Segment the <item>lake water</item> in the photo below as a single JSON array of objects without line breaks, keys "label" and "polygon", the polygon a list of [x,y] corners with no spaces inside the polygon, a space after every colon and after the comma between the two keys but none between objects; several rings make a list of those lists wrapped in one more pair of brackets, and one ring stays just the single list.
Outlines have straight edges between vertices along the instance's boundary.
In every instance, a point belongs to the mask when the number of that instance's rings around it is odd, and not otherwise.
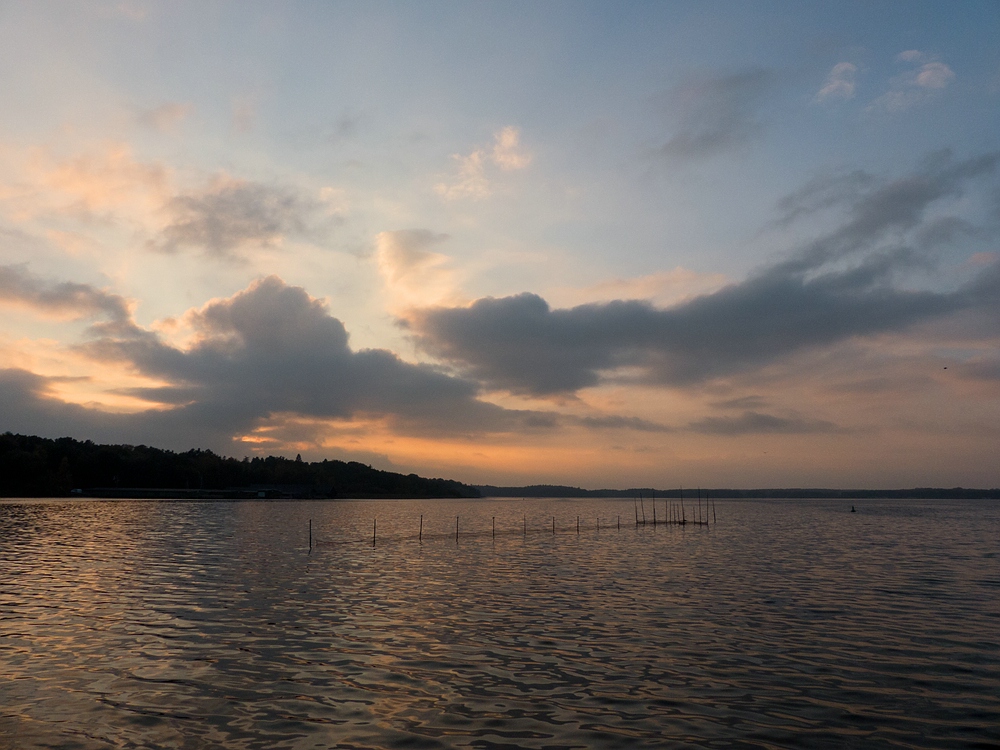
[{"label": "lake water", "polygon": [[855,501],[857,514],[843,501],[718,501],[715,526],[635,527],[631,500],[498,500],[450,501],[189,502],[0,500],[0,748],[547,748],[999,748],[1000,737],[1000,504],[988,501]]}]

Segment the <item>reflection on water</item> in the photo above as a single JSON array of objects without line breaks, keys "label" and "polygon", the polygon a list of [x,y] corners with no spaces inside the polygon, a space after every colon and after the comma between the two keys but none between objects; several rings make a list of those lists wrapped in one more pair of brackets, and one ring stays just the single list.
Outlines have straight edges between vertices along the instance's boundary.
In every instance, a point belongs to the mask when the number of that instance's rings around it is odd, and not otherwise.
[{"label": "reflection on water", "polygon": [[[0,746],[18,748],[357,748],[912,747],[1000,747],[1000,508],[992,502],[862,501],[852,516],[849,503],[826,501],[719,501],[719,524],[710,528],[634,527],[632,501],[598,500],[193,503],[0,500]],[[378,517],[378,537],[372,547],[372,519]],[[310,518],[316,545],[307,548]]]}]

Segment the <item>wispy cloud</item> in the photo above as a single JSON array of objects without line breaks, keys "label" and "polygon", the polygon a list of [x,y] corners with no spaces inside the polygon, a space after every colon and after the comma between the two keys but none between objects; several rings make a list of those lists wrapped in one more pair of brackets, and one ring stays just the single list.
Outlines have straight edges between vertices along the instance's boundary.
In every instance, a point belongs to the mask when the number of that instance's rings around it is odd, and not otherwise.
[{"label": "wispy cloud", "polygon": [[401,314],[412,307],[456,303],[458,295],[458,273],[450,264],[448,256],[431,250],[447,241],[448,236],[423,229],[404,230],[380,232],[376,237],[375,259],[390,301],[390,308]]},{"label": "wispy cloud", "polygon": [[751,141],[763,129],[758,113],[766,94],[772,86],[774,76],[771,71],[755,68],[732,74],[692,80],[672,91],[668,98],[668,112],[675,125],[673,132],[667,141],[660,149],[661,155],[671,160],[687,160],[705,158],[740,147]]},{"label": "wispy cloud", "polygon": [[912,66],[910,69],[892,79],[888,91],[868,105],[867,109],[872,112],[881,111],[891,113],[901,112],[934,99],[955,80],[956,74],[947,64],[932,58],[917,50],[908,50],[898,55],[897,60],[900,64]]},{"label": "wispy cloud", "polygon": [[841,62],[834,65],[824,84],[817,93],[815,98],[817,102],[823,102],[831,100],[844,100],[853,98],[855,94],[855,84],[858,71],[858,67],[851,62]]},{"label": "wispy cloud", "polygon": [[751,434],[800,434],[834,432],[839,428],[829,421],[804,418],[797,416],[783,417],[756,411],[745,411],[741,415],[733,417],[709,417],[690,423],[687,428],[695,432],[709,434],[737,436]]},{"label": "wispy cloud", "polygon": [[506,126],[495,134],[492,149],[484,147],[478,148],[466,155],[456,154],[452,157],[459,165],[457,173],[450,181],[438,183],[435,187],[436,192],[447,200],[457,200],[462,199],[481,200],[486,198],[492,193],[494,177],[489,173],[492,168],[497,168],[502,171],[513,171],[527,168],[533,160],[533,155],[524,149],[520,141],[520,129],[513,126]]},{"label": "wispy cloud", "polygon": [[485,159],[486,155],[484,150],[477,150],[465,156],[456,154],[452,157],[459,163],[458,171],[451,181],[438,183],[435,187],[436,192],[447,200],[458,200],[462,199],[481,200],[489,196],[492,191],[490,183],[486,175]]},{"label": "wispy cloud", "polygon": [[306,217],[315,206],[290,188],[221,177],[204,189],[176,195],[167,202],[166,210],[171,220],[162,230],[160,238],[149,243],[151,248],[166,252],[175,252],[187,248],[194,248],[220,258],[235,259],[248,249],[277,247],[286,236],[305,232]]},{"label": "wispy cloud", "polygon": [[0,200],[8,217],[19,223],[56,217],[90,224],[94,223],[143,225],[151,221],[169,195],[171,170],[161,162],[142,162],[135,158],[132,148],[124,142],[105,142],[90,147],[84,152],[69,158],[61,157],[46,148],[36,148],[24,151],[19,161],[10,165],[16,178],[9,183],[0,186]]},{"label": "wispy cloud", "polygon": [[495,141],[492,152],[492,162],[505,171],[523,169],[530,165],[533,156],[522,148],[520,141],[520,130],[512,126],[506,126],[495,135]]},{"label": "wispy cloud", "polygon": [[139,124],[145,127],[164,133],[175,132],[183,121],[188,117],[193,110],[193,104],[182,102],[169,102],[154,108],[141,111],[137,117]]}]

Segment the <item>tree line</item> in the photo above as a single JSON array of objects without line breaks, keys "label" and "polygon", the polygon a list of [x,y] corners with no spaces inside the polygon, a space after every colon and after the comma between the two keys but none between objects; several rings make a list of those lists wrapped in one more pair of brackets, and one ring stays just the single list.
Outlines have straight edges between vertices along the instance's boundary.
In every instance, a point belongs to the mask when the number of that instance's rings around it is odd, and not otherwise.
[{"label": "tree line", "polygon": [[226,496],[305,497],[414,497],[476,497],[479,493],[473,488],[456,481],[436,478],[431,479],[374,469],[362,463],[333,460],[311,462],[274,456],[238,459],[220,456],[208,450],[177,452],[146,446],[98,444],[66,437],[53,439],[9,433],[0,434],[0,497],[60,497],[74,494],[120,496],[130,490],[175,490],[180,496]]}]

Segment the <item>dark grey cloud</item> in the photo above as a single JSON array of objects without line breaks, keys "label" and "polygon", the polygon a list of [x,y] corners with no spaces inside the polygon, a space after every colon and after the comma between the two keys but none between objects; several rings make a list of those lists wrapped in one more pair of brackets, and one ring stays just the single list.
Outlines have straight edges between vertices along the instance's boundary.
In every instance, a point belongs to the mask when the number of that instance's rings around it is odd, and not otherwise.
[{"label": "dark grey cloud", "polygon": [[468,308],[440,308],[419,312],[414,322],[419,344],[435,356],[451,362],[491,387],[540,395],[575,391],[602,382],[602,372],[624,367],[639,367],[646,371],[648,380],[681,385],[761,365],[808,346],[826,345],[847,337],[893,330],[959,308],[964,300],[955,295],[893,290],[879,284],[880,278],[863,271],[828,275],[812,280],[775,275],[758,277],[672,309],[661,310],[641,301],[622,301],[553,311],[542,298],[531,294],[478,301]]},{"label": "dark grey cloud", "polygon": [[708,157],[743,145],[753,139],[762,128],[758,115],[759,108],[773,83],[774,73],[761,69],[750,69],[733,74],[691,80],[671,92],[667,103],[668,111],[675,123],[675,129],[668,141],[661,148],[659,153],[672,160],[690,160]]},{"label": "dark grey cloud", "polygon": [[70,435],[102,442],[127,440],[134,435],[128,431],[127,416],[96,411],[79,405],[67,403],[51,395],[51,386],[60,379],[44,377],[22,369],[8,368],[0,370],[0,413],[3,431],[56,437]]},{"label": "dark grey cloud", "polygon": [[22,265],[0,265],[0,300],[23,304],[41,311],[83,317],[105,316],[112,321],[123,322],[131,319],[127,301],[122,297],[87,284],[68,282],[56,282],[42,279],[32,274]]},{"label": "dark grey cloud", "polygon": [[115,334],[101,331],[80,350],[99,360],[121,363],[143,374],[165,380],[170,386],[129,391],[170,407],[160,415],[145,414],[141,419],[185,426],[198,432],[209,430],[228,436],[247,430],[272,415],[286,413],[322,418],[348,418],[359,415],[388,419],[396,428],[432,432],[485,432],[544,427],[538,413],[508,410],[477,400],[478,385],[430,366],[407,363],[389,351],[374,349],[354,351],[349,347],[347,331],[320,301],[272,276],[225,300],[214,301],[192,318],[201,337],[191,349],[183,350],[168,345],[154,335]]},{"label": "dark grey cloud", "polygon": [[751,395],[740,397],[713,402],[712,406],[722,409],[745,409],[750,410],[759,409],[764,407],[768,404],[765,399],[756,395]]},{"label": "dark grey cloud", "polygon": [[171,219],[159,239],[151,243],[151,247],[166,252],[175,252],[185,248],[194,248],[219,257],[234,258],[249,247],[272,247],[285,236],[305,233],[307,226],[307,218],[314,209],[314,204],[289,188],[245,181],[225,180],[216,183],[202,191],[181,194],[171,199],[166,207]]},{"label": "dark grey cloud", "polygon": [[673,432],[674,428],[669,426],[636,417],[628,417],[617,415],[606,415],[602,416],[591,416],[581,417],[576,420],[582,426],[593,429],[627,429],[642,432]]},{"label": "dark grey cloud", "polygon": [[899,273],[928,262],[925,248],[920,253],[907,243],[919,234],[925,244],[931,242],[938,217],[927,219],[927,209],[943,198],[958,196],[972,179],[995,172],[1000,155],[994,153],[956,163],[945,153],[928,160],[916,174],[871,189],[865,180],[855,180],[862,193],[847,199],[846,217],[838,227],[743,281],[669,309],[659,309],[643,301],[619,301],[553,310],[541,297],[531,294],[481,299],[464,308],[434,308],[416,312],[408,323],[420,347],[489,387],[534,395],[568,393],[600,383],[622,368],[638,369],[644,381],[683,385],[756,369],[804,349],[828,346],[845,339],[896,331],[970,307],[995,305],[1000,293],[1000,271],[987,270],[968,286],[953,291],[901,288],[895,283]]},{"label": "dark grey cloud", "polygon": [[[49,378],[19,369],[0,370],[0,413],[4,429],[54,436],[65,434],[99,440],[153,444],[182,448],[194,445],[228,451],[234,438],[277,416],[270,426],[282,431],[280,415],[324,419],[364,418],[387,421],[393,430],[424,435],[548,431],[570,422],[596,428],[658,429],[644,420],[607,416],[581,420],[547,412],[505,409],[478,399],[479,383],[445,373],[432,366],[407,363],[388,350],[351,350],[345,326],[329,313],[323,302],[271,275],[230,298],[215,301],[189,316],[198,338],[188,350],[168,345],[157,334],[135,325],[124,298],[85,284],[51,282],[35,277],[22,267],[0,267],[0,297],[50,310],[97,318],[88,329],[88,339],[74,348],[88,357],[163,381],[167,385],[117,390],[161,405],[135,414],[117,414],[63,402],[51,387],[65,378]],[[311,427],[289,427],[302,433]]]},{"label": "dark grey cloud", "polygon": [[772,434],[800,434],[834,432],[840,429],[830,421],[814,420],[798,417],[781,417],[755,411],[746,411],[737,417],[709,417],[689,424],[688,429],[699,433],[721,435]]}]

